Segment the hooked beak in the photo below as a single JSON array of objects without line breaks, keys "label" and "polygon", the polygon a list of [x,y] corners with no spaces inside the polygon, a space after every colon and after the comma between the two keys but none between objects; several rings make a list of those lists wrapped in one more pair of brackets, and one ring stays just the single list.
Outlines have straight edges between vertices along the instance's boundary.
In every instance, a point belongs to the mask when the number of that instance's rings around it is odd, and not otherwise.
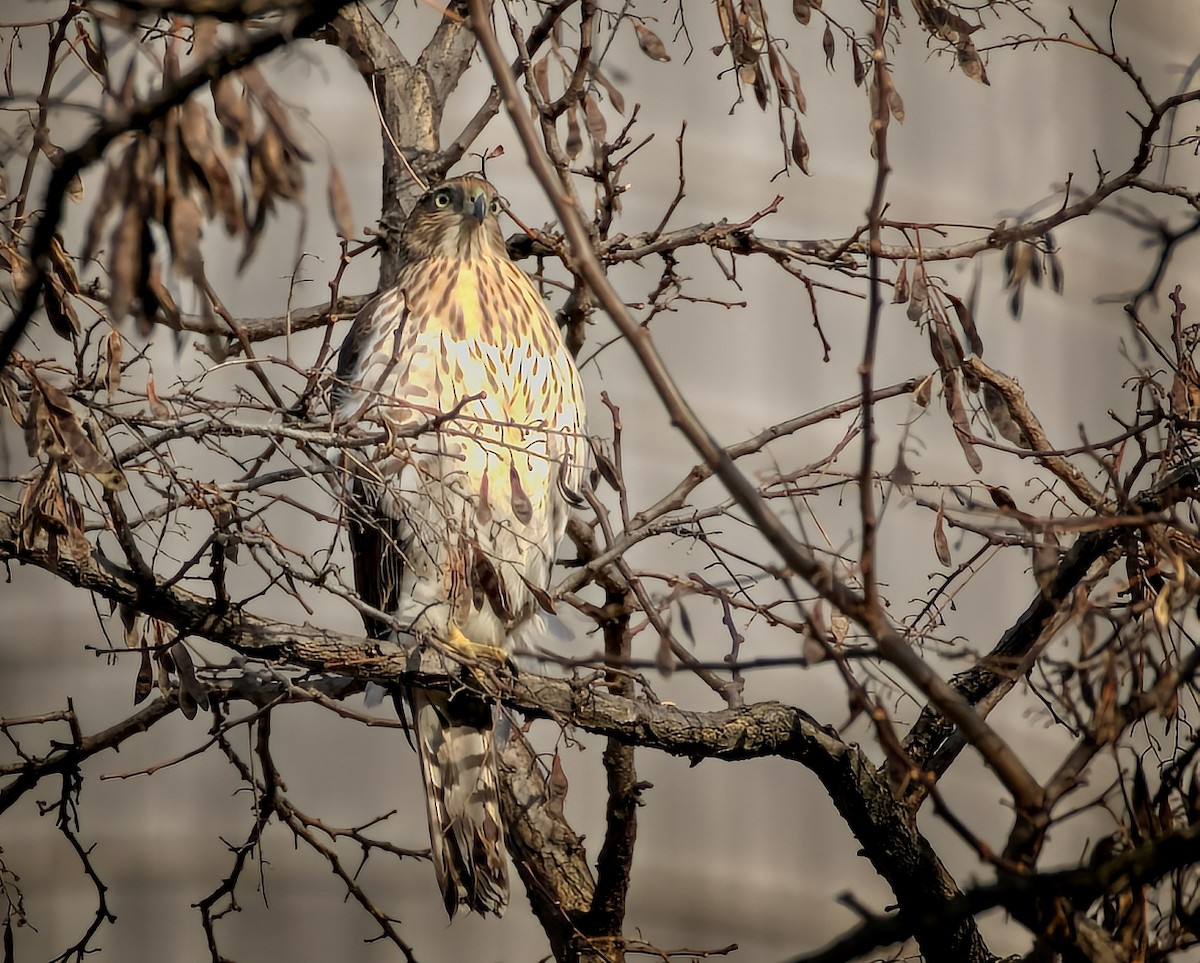
[{"label": "hooked beak", "polygon": [[475,219],[476,221],[481,222],[485,219],[487,212],[487,201],[485,193],[482,189],[477,189],[477,192],[469,199],[467,204],[466,215]]}]

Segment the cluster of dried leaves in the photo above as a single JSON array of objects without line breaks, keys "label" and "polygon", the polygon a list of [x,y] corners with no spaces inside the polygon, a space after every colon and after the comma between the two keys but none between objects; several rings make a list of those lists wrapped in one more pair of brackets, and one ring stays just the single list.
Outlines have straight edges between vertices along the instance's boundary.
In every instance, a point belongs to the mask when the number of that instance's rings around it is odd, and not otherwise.
[{"label": "cluster of dried leaves", "polygon": [[[310,159],[295,134],[289,112],[254,64],[211,85],[211,111],[200,97],[192,97],[144,131],[135,131],[109,161],[101,193],[93,210],[80,258],[89,263],[102,249],[110,283],[107,299],[111,319],[116,323],[131,314],[144,334],[158,321],[179,328],[179,310],[164,271],[168,264],[176,282],[191,282],[201,294],[200,303],[211,315],[212,303],[200,244],[206,225],[220,222],[229,236],[242,239],[241,268],[252,258],[276,202],[300,200],[304,185],[304,164]],[[179,79],[183,53],[202,62],[211,57],[218,47],[220,29],[214,21],[175,21],[168,28],[160,83],[167,88]],[[135,100],[137,73],[132,66],[114,97],[127,107]],[[165,239],[166,251],[160,254],[160,239]]]}]

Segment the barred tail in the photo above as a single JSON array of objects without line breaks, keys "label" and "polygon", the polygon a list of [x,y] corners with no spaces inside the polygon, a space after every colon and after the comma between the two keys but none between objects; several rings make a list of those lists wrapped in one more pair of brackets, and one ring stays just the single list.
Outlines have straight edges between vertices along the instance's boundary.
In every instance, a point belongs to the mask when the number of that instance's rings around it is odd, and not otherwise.
[{"label": "barred tail", "polygon": [[417,688],[411,696],[418,751],[425,788],[432,853],[437,879],[449,917],[453,919],[460,904],[479,914],[502,913],[508,899],[507,860],[499,808],[498,778],[495,754],[492,705],[468,693],[448,694]]}]

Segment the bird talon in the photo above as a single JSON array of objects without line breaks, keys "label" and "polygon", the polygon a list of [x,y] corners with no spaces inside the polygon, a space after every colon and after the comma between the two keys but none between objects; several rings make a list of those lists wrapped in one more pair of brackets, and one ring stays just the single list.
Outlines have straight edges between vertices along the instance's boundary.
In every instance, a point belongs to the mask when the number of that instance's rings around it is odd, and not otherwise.
[{"label": "bird talon", "polygon": [[459,628],[451,623],[446,641],[447,646],[461,656],[469,660],[489,663],[498,666],[508,665],[511,669],[512,664],[508,654],[503,648],[474,642],[464,635]]}]

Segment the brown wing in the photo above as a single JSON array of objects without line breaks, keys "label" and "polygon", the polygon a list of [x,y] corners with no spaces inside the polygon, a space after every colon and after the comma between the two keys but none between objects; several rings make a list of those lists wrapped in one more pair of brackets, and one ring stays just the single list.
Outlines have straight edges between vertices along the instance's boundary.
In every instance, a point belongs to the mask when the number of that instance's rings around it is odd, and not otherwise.
[{"label": "brown wing", "polygon": [[[400,586],[404,568],[403,555],[399,541],[401,522],[384,514],[377,506],[367,484],[358,478],[354,484],[351,503],[348,507],[349,521],[349,537],[356,591],[364,603],[383,612],[394,612],[398,608]],[[363,614],[364,623],[371,638],[387,639],[392,637],[392,628],[386,621]]]}]

